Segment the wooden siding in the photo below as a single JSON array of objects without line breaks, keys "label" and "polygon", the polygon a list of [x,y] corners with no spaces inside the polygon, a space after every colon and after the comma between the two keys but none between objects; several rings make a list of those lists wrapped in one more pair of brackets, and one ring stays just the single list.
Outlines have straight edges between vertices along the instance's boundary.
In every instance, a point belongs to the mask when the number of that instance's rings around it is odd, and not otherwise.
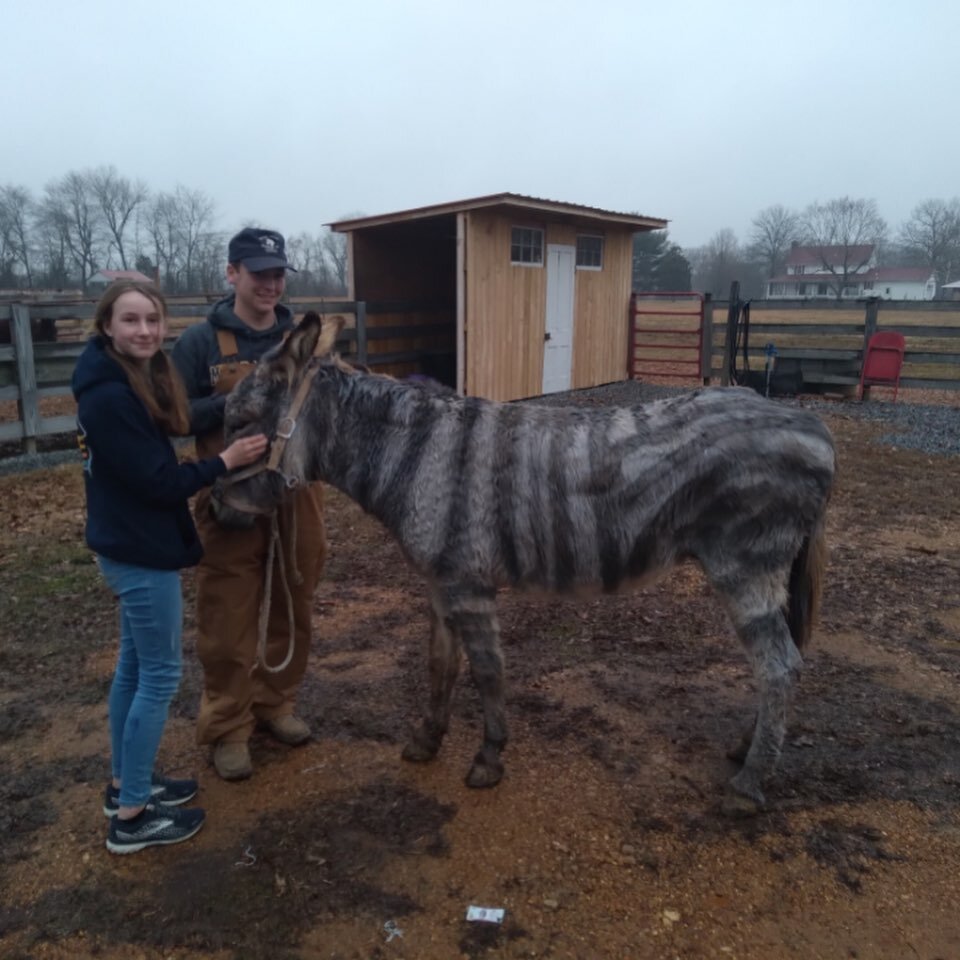
[{"label": "wooden siding", "polygon": [[546,224],[532,220],[517,221],[492,211],[471,211],[468,215],[466,251],[466,366],[465,393],[497,400],[512,400],[541,393],[546,299],[546,266],[515,266],[510,263],[511,226],[519,225],[546,229]]},{"label": "wooden siding", "polygon": [[625,379],[628,347],[628,311],[631,277],[632,231],[600,231],[596,226],[579,228],[574,223],[549,223],[487,211],[472,211],[468,218],[466,264],[466,393],[498,400],[513,400],[542,394],[544,335],[546,327],[546,266],[519,266],[510,264],[511,228],[516,225],[544,230],[544,258],[548,244],[575,245],[578,232],[605,236],[603,270],[575,270],[571,387],[581,388]]},{"label": "wooden siding", "polygon": [[632,232],[608,231],[605,236],[602,270],[577,269],[575,281],[575,314],[572,385],[575,390],[625,379],[627,375],[629,309],[632,275]]}]

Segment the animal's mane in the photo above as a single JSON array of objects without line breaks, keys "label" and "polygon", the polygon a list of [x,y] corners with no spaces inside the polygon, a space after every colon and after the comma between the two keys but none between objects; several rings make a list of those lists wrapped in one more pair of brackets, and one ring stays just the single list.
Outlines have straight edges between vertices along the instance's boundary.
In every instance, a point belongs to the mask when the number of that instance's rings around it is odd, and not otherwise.
[{"label": "animal's mane", "polygon": [[[405,381],[386,374],[377,373],[356,367],[335,353],[321,360],[345,396],[349,395],[358,410],[374,415],[380,420],[392,425],[407,426],[419,419],[429,410],[461,408],[469,402],[495,406],[493,401],[477,398],[465,398],[454,392],[444,393],[434,392],[414,382]],[[390,402],[384,402],[388,397]]]}]

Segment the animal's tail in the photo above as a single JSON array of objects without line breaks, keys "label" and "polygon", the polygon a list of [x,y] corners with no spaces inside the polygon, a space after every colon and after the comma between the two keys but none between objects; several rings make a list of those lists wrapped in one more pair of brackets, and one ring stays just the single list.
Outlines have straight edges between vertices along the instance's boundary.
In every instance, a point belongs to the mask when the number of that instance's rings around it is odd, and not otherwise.
[{"label": "animal's tail", "polygon": [[792,639],[799,650],[803,650],[810,640],[814,623],[818,615],[827,558],[827,549],[825,533],[825,513],[821,513],[810,535],[804,542],[792,565],[789,582],[789,595],[785,612]]}]

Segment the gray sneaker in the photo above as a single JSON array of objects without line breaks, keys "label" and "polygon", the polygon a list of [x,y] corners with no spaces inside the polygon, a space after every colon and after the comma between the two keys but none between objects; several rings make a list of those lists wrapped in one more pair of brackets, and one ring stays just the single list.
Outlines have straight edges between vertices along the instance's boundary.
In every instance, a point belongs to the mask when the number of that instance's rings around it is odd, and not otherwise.
[{"label": "gray sneaker", "polygon": [[[177,780],[164,777],[154,773],[151,780],[151,799],[168,806],[178,806],[194,798],[198,792],[199,786],[195,779],[185,779]],[[108,783],[104,798],[103,811],[105,816],[113,817],[118,814],[120,805],[119,801],[120,789],[112,787],[112,783]]]},{"label": "gray sneaker", "polygon": [[176,808],[149,800],[143,811],[132,819],[124,820],[117,816],[111,818],[106,846],[109,851],[116,854],[125,854],[138,852],[150,846],[176,844],[191,838],[201,829],[205,819],[205,812],[200,808]]}]

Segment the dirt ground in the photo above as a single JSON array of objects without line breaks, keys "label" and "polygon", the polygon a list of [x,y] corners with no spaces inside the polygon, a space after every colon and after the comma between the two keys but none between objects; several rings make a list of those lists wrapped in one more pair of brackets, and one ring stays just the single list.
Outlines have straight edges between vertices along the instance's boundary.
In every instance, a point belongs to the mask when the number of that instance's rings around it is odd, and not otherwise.
[{"label": "dirt ground", "polygon": [[[769,789],[770,811],[745,821],[723,817],[718,802],[733,767],[724,755],[752,713],[752,679],[727,623],[695,567],[684,568],[642,593],[581,601],[502,593],[500,608],[509,686],[507,776],[494,791],[470,791],[462,782],[481,733],[477,698],[466,679],[460,683],[451,734],[434,764],[408,765],[398,755],[424,690],[426,606],[420,586],[380,527],[338,494],[327,501],[331,555],[315,608],[315,641],[300,710],[316,732],[309,745],[291,750],[258,736],[253,743],[255,777],[238,785],[219,782],[192,736],[201,680],[194,653],[191,574],[186,574],[185,676],[160,753],[166,773],[198,775],[208,824],[191,842],[119,859],[107,853],[101,799],[107,772],[106,698],[115,654],[117,614],[82,541],[83,505],[79,466],[0,479],[4,518],[0,555],[0,954],[11,960],[97,957],[106,960],[313,960],[505,958],[604,958],[950,960],[960,957],[960,458],[929,456],[878,444],[879,426],[828,414],[841,454],[840,484],[830,510],[831,565],[821,624],[803,675],[778,779]],[[469,905],[504,908],[502,925],[466,921]]]}]

